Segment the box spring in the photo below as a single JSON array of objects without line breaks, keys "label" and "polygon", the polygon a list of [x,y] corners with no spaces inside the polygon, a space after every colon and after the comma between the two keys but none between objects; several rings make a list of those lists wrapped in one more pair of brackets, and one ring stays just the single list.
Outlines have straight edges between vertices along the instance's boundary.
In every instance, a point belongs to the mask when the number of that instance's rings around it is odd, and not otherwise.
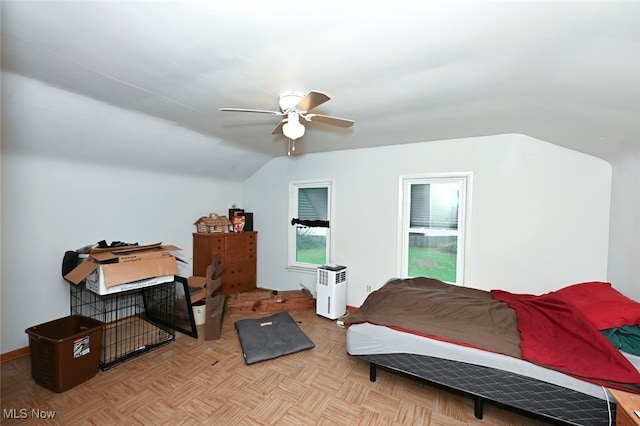
[{"label": "box spring", "polygon": [[475,416],[481,420],[484,401],[499,403],[532,414],[545,420],[560,424],[588,426],[595,426],[615,424],[616,404],[611,400],[604,400],[569,389],[531,378],[500,370],[461,362],[414,354],[395,353],[391,354],[357,355],[370,363],[370,381],[376,381],[376,366],[386,367],[471,396],[475,404]]}]

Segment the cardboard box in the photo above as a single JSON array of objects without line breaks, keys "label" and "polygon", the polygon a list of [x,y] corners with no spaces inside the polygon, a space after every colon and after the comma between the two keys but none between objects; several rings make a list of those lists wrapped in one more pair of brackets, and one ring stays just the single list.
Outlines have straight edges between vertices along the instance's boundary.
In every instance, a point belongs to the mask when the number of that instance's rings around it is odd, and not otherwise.
[{"label": "cardboard box", "polygon": [[88,289],[100,295],[110,294],[159,284],[172,281],[179,271],[177,266],[176,259],[170,252],[181,250],[174,246],[164,246],[159,243],[143,246],[133,246],[92,250],[87,259],[79,264],[63,277],[73,284],[77,285],[84,281]]},{"label": "cardboard box", "polygon": [[125,283],[109,287],[105,283],[104,275],[101,267],[88,276],[85,283],[87,289],[99,295],[107,295],[151,286],[174,281],[177,271],[172,274],[149,278]]},{"label": "cardboard box", "polygon": [[217,254],[214,259],[211,265],[207,266],[206,271],[206,277],[192,276],[188,278],[188,283],[192,304],[198,301],[206,298],[207,292],[212,298],[215,294],[220,288],[222,284],[222,280],[218,279],[225,268],[224,266],[220,264],[220,254]]},{"label": "cardboard box", "polygon": [[143,246],[134,246],[111,249],[95,249],[90,252],[91,257],[101,263],[110,263],[115,262],[119,263],[140,261],[144,259],[168,257],[173,257],[172,252],[179,251],[182,249],[172,245],[160,245],[160,243]]},{"label": "cardboard box", "polygon": [[190,298],[192,304],[205,298],[206,296],[206,292],[205,288],[206,282],[206,278],[202,277],[190,276],[188,279],[188,283],[190,294]]},{"label": "cardboard box", "polygon": [[218,340],[221,336],[224,312],[226,299],[224,295],[220,294],[213,297],[208,297],[205,304],[206,308],[205,313],[205,331],[204,340],[208,341],[211,340]]}]

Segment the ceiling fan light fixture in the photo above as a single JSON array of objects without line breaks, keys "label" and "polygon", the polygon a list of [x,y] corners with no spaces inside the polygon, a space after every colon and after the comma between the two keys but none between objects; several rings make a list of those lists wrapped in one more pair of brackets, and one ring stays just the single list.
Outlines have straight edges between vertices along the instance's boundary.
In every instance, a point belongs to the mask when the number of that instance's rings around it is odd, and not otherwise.
[{"label": "ceiling fan light fixture", "polygon": [[295,140],[303,136],[305,132],[305,127],[300,123],[299,118],[299,113],[288,113],[288,117],[287,121],[282,128],[283,133],[288,139]]},{"label": "ceiling fan light fixture", "polygon": [[283,112],[287,112],[287,111],[296,107],[299,102],[304,98],[304,94],[296,91],[288,91],[286,92],[282,92],[279,97],[279,104],[280,108]]}]

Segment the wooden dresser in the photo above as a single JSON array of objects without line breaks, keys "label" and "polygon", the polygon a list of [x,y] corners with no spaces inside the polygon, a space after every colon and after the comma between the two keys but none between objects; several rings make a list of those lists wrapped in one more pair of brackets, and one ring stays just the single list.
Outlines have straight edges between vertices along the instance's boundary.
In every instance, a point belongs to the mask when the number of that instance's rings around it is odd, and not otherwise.
[{"label": "wooden dresser", "polygon": [[228,296],[235,293],[255,290],[257,286],[257,232],[244,232],[240,233],[193,233],[193,276],[206,276],[206,267],[212,263],[216,254],[221,254],[221,264],[226,266],[221,276],[224,280],[220,291]]},{"label": "wooden dresser", "polygon": [[616,410],[616,426],[635,426],[640,425],[640,418],[635,414],[634,410],[640,410],[640,395],[630,393],[612,389],[609,390],[616,400],[617,405]]}]

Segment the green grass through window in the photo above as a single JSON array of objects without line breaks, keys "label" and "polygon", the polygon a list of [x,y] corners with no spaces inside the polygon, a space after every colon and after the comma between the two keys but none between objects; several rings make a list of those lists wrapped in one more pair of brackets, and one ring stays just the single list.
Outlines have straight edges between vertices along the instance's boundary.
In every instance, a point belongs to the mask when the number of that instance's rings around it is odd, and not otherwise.
[{"label": "green grass through window", "polygon": [[456,282],[456,254],[444,252],[436,248],[422,247],[409,247],[409,256],[408,275],[412,277],[424,276],[448,282]]},{"label": "green grass through window", "polygon": [[326,256],[326,236],[310,235],[301,232],[297,234],[296,245],[297,243],[296,258],[297,262],[321,265],[327,263]]},{"label": "green grass through window", "polygon": [[324,247],[320,248],[312,249],[302,249],[297,251],[297,260],[298,262],[322,265],[326,263],[326,253]]}]

